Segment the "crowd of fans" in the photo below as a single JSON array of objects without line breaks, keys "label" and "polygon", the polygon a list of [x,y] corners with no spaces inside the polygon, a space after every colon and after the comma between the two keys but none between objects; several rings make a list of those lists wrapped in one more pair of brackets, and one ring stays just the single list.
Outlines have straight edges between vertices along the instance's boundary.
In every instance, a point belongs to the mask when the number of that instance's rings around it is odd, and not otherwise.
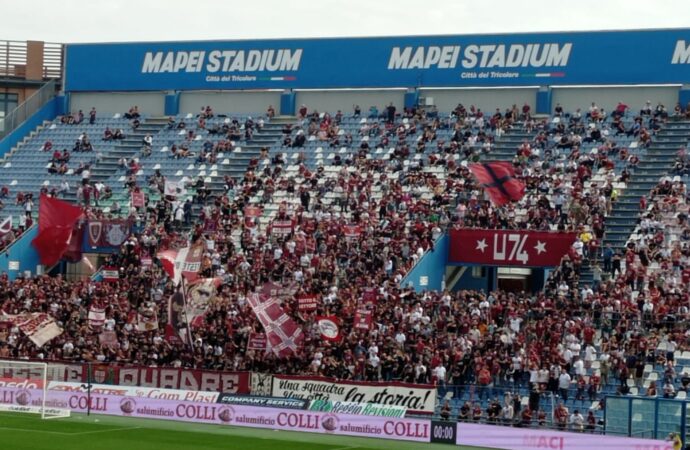
[{"label": "crowd of fans", "polygon": [[[551,119],[534,119],[528,105],[485,116],[478,108],[460,105],[447,117],[422,109],[369,111],[369,117],[379,119],[360,128],[356,152],[333,164],[333,170],[301,164],[293,173],[281,159],[262,152],[261,159],[252,160],[242,179],[226,178],[224,191],[210,191],[202,180],[192,182],[193,201],[166,197],[129,212],[137,230],[104,265],[119,267],[120,277],[116,282],[66,281],[60,276],[0,281],[0,306],[8,314],[39,310],[52,314],[65,332],[39,349],[16,329],[0,327],[0,357],[29,358],[318,375],[344,379],[438,384],[440,392],[471,399],[455,411],[448,402],[441,407],[441,417],[531,425],[553,424],[591,430],[597,425],[593,412],[567,411],[574,401],[602,401],[601,390],[614,384],[622,395],[630,393],[629,378],[642,390],[646,364],[664,368],[663,393],[647,387],[645,395],[668,395],[666,383],[687,391],[690,379],[674,372],[674,350],[687,348],[688,294],[684,287],[690,279],[690,235],[683,183],[664,181],[651,194],[641,220],[639,238],[623,254],[599,247],[605,234],[605,218],[617,196],[616,182],[626,182],[637,157],[615,139],[628,107],[620,104],[610,115],[594,104],[587,113],[566,114],[558,104]],[[495,291],[417,292],[401,283],[406,273],[448,228],[473,227],[573,231],[579,238],[540,293]],[[164,339],[168,298],[176,288],[154,259],[158,250],[204,243],[200,275],[223,280],[201,326],[193,328],[191,346]],[[493,142],[511,129],[523,129],[533,135],[516,150],[513,164],[528,187],[522,202],[497,209],[486,200],[465,164],[492,150]],[[270,352],[246,349],[250,334],[263,331],[245,297],[270,282],[283,286],[283,309],[303,327],[306,342],[293,356],[282,360]],[[298,136],[313,136],[333,146],[351,145],[355,137],[338,132],[343,113],[321,114],[300,107],[298,125],[284,129],[284,145],[299,147]],[[644,109],[624,134],[636,137],[643,147],[667,117]],[[338,344],[322,340],[315,322],[316,315],[338,315],[344,339]],[[584,261],[605,265],[594,287],[577,282]],[[150,332],[136,331],[136,312],[154,310],[160,327]],[[104,328],[89,328],[88,311],[93,305],[107,309]],[[251,205],[273,211],[268,227],[243,213]],[[321,300],[315,312],[299,312],[297,297],[313,293]],[[352,325],[359,309],[372,311],[372,329],[360,330]],[[293,230],[284,236],[273,232],[271,222],[292,220]],[[395,147],[390,159],[367,158],[377,146]],[[101,345],[98,338],[103,329],[117,332],[117,345]],[[539,402],[547,394],[562,402],[551,415]],[[157,172],[148,180],[150,187],[162,193],[165,176]],[[434,134],[440,129],[453,130],[450,142],[439,141]],[[110,217],[86,201],[90,218]],[[527,406],[508,392],[530,392]],[[198,117],[198,126],[214,115],[207,106]],[[145,190],[133,177],[127,187],[132,191]],[[357,237],[346,237],[347,226],[357,226]],[[405,165],[411,154],[423,155],[413,164]],[[171,121],[169,128],[178,129],[185,123]],[[233,133],[232,122],[219,132]],[[202,210],[193,215],[193,202]],[[591,181],[599,173],[604,182]],[[363,115],[357,105],[352,115]]]}]

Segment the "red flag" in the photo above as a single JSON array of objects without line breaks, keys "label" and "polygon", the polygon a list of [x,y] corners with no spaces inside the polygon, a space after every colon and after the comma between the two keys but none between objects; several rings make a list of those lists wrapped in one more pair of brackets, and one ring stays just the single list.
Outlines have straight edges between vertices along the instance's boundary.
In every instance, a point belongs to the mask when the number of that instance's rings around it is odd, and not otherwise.
[{"label": "red flag", "polygon": [[260,350],[265,351],[267,346],[266,334],[262,333],[250,333],[247,343],[247,350]]},{"label": "red flag", "polygon": [[356,241],[361,236],[362,230],[361,225],[345,225],[341,228],[346,239],[350,241]]},{"label": "red flag", "polygon": [[525,190],[525,185],[515,177],[515,173],[513,165],[509,162],[488,162],[490,163],[472,164],[468,165],[470,170],[493,202],[497,206],[502,206],[512,201],[518,201],[524,196]]},{"label": "red flag", "polygon": [[145,207],[145,196],[144,192],[136,190],[138,191],[132,191],[131,198],[132,206],[136,208],[141,208]]},{"label": "red flag", "polygon": [[363,330],[367,330],[371,329],[373,318],[371,310],[363,309],[357,309],[354,320],[354,328]]},{"label": "red flag", "polygon": [[336,316],[330,315],[332,316],[317,316],[316,321],[318,328],[319,332],[324,340],[339,342],[342,338],[340,324],[340,319]]},{"label": "red flag", "polygon": [[302,330],[284,311],[281,307],[278,299],[274,297],[266,297],[256,293],[252,293],[247,298],[249,304],[265,330],[269,345],[272,351],[278,356],[284,358],[297,351],[302,344],[304,337]]},{"label": "red flag", "polygon": [[40,262],[47,266],[51,266],[58,262],[68,248],[76,222],[83,216],[83,212],[81,208],[72,205],[66,202],[42,194],[40,198],[39,215],[39,231],[37,236],[32,242],[40,257]]},{"label": "red flag", "polygon": [[179,249],[175,249],[165,250],[157,253],[157,256],[161,262],[163,268],[166,272],[173,280],[176,285],[179,283],[182,277],[191,282],[198,278],[198,273],[201,267],[201,263],[204,249],[203,244],[198,243],[192,246]]},{"label": "red flag", "polygon": [[61,259],[74,263],[81,261],[83,258],[82,252],[84,232],[84,222],[79,222],[75,224],[70,237],[67,248],[63,254]]}]

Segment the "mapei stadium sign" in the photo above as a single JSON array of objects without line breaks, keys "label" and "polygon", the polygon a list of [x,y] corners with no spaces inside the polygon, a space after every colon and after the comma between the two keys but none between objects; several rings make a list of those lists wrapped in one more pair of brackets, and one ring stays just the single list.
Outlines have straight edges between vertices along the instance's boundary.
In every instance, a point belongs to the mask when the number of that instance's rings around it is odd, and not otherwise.
[{"label": "mapei stadium sign", "polygon": [[690,78],[690,29],[665,30],[441,36],[233,41],[166,42],[97,44],[71,44],[66,47],[66,91],[144,91],[222,89],[360,88],[570,85],[624,84],[685,84]]}]

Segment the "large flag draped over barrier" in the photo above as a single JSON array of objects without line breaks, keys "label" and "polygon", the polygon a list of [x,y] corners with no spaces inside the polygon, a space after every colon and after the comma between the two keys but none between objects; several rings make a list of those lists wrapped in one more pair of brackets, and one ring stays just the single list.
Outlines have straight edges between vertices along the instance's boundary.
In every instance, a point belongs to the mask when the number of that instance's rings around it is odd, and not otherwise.
[{"label": "large flag draped over barrier", "polygon": [[296,353],[298,349],[302,344],[304,337],[303,333],[299,326],[287,315],[280,305],[280,301],[275,297],[268,297],[255,292],[248,295],[247,299],[254,312],[265,330],[268,340],[268,344],[273,352],[280,357],[287,357],[292,353]]},{"label": "large flag draped over barrier", "polygon": [[508,162],[488,162],[490,163],[472,164],[468,167],[488,195],[493,203],[497,206],[502,206],[512,201],[518,201],[524,196],[525,190],[525,185],[515,177],[515,173],[513,165]]},{"label": "large flag draped over barrier", "polygon": [[84,216],[82,208],[72,205],[64,201],[53,198],[46,195],[41,195],[40,199],[39,214],[39,231],[37,236],[32,242],[39,255],[41,264],[48,266],[52,266],[60,260],[67,250],[73,235],[77,221]]}]

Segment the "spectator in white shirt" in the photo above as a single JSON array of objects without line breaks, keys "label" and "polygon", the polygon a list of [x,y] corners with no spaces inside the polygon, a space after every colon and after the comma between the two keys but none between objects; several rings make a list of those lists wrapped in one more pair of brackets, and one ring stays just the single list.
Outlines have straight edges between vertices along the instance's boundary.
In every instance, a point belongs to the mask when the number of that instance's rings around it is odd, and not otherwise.
[{"label": "spectator in white shirt", "polygon": [[581,413],[577,410],[575,410],[572,415],[571,415],[569,420],[571,428],[575,431],[580,432],[584,431],[584,422],[585,422],[584,418]]},{"label": "spectator in white shirt", "polygon": [[562,372],[558,379],[558,383],[559,393],[564,402],[568,400],[568,391],[570,386],[571,380],[571,376],[566,372]]}]

